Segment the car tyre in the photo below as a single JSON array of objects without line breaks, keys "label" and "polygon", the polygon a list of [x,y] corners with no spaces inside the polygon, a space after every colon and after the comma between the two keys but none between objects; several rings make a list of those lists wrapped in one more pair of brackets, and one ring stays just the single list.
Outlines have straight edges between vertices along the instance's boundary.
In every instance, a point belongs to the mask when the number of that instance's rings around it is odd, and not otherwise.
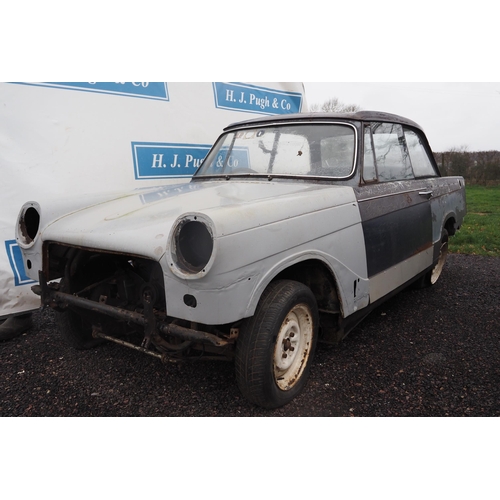
[{"label": "car tyre", "polygon": [[[92,334],[92,325],[76,312],[70,309],[66,309],[65,311],[59,312],[56,316],[56,323],[60,333],[70,347],[79,350],[85,350],[93,348],[103,343],[104,340],[94,338]],[[61,290],[69,292],[64,278],[61,282]]]},{"label": "car tyre", "polygon": [[439,254],[437,262],[434,265],[423,277],[418,280],[416,284],[418,288],[423,288],[432,286],[436,284],[442,273],[447,257],[448,253],[448,249],[449,235],[447,230],[443,228],[442,230]]},{"label": "car tyre", "polygon": [[59,331],[68,344],[73,348],[79,350],[86,350],[91,349],[103,343],[103,339],[97,339],[92,336],[92,326],[74,311],[70,310],[56,314],[56,320]]},{"label": "car tyre", "polygon": [[289,280],[280,280],[271,283],[261,297],[254,316],[246,320],[240,329],[235,351],[235,367],[237,383],[243,395],[252,403],[268,409],[280,407],[290,402],[302,391],[307,381],[316,345],[319,319],[316,301],[310,289],[301,283]]}]

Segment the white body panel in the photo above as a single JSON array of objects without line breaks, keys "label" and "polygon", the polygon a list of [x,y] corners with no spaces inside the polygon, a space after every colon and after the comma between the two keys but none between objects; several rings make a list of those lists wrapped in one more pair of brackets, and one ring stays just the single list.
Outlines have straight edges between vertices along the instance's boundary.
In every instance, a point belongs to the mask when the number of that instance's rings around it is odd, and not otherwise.
[{"label": "white body panel", "polygon": [[[325,263],[335,276],[346,316],[369,303],[365,250],[359,210],[352,188],[348,187],[273,181],[241,181],[232,180],[193,183],[152,190],[142,190],[107,203],[98,204],[62,217],[41,230],[41,236],[33,247],[24,251],[25,264],[34,280],[41,266],[41,241],[53,241],[81,247],[143,256],[160,262],[164,271],[168,314],[175,317],[212,324],[228,323],[252,315],[262,292],[275,275],[290,265],[309,259],[318,259]],[[215,262],[205,277],[195,280],[182,279],[170,272],[168,245],[169,234],[177,218],[187,212],[202,214],[213,222]],[[182,300],[185,294],[195,295],[198,303],[196,308],[187,307]],[[355,279],[357,292],[352,293]]]},{"label": "white body panel", "polygon": [[371,303],[376,301],[407,282],[422,271],[428,268],[433,263],[433,248],[429,248],[400,263],[370,278],[369,292]]}]

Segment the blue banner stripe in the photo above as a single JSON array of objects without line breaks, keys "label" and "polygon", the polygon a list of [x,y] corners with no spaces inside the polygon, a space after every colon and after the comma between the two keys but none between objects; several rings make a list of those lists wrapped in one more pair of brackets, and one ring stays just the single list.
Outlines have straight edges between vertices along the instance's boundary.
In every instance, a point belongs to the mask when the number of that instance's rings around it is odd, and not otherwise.
[{"label": "blue banner stripe", "polygon": [[236,111],[240,111],[271,115],[297,113],[301,111],[302,101],[303,97],[301,93],[283,91],[240,83],[215,82],[213,85],[215,105],[218,108]]},{"label": "blue banner stripe", "polygon": [[166,82],[48,82],[34,83],[14,82],[25,85],[38,86],[71,90],[100,93],[117,95],[129,97],[143,98],[167,101],[169,101],[168,87]]},{"label": "blue banner stripe", "polygon": [[11,266],[14,278],[15,286],[27,285],[28,284],[36,283],[36,281],[30,279],[26,274],[23,262],[21,251],[17,244],[16,240],[6,240],[5,243],[6,250],[10,265]]},{"label": "blue banner stripe", "polygon": [[135,177],[137,179],[172,178],[182,178],[191,177],[200,165],[210,149],[210,145],[176,143],[162,143],[132,142],[132,148]]}]

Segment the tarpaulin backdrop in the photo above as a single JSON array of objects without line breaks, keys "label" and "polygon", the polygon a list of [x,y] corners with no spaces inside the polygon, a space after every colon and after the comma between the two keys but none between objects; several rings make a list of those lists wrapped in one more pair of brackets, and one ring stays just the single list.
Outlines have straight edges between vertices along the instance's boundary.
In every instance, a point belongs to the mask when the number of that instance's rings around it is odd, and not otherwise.
[{"label": "tarpaulin backdrop", "polygon": [[15,240],[15,225],[20,208],[26,201],[38,201],[41,206],[56,199],[83,197],[91,193],[116,193],[149,186],[188,181],[224,127],[230,123],[263,115],[286,114],[305,111],[304,89],[302,83],[233,83],[97,82],[59,83],[0,83],[0,318],[13,314],[38,309],[40,301],[31,291],[32,282],[25,274],[19,249]]}]

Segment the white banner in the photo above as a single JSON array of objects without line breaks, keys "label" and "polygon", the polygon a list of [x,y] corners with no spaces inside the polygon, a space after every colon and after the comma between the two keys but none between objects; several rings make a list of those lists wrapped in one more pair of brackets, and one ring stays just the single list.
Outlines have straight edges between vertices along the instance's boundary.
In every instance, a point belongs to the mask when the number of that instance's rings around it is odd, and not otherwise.
[{"label": "white banner", "polygon": [[19,249],[15,241],[14,226],[20,209],[26,201],[37,201],[43,206],[45,200],[84,197],[89,194],[118,192],[155,185],[188,181],[224,127],[230,123],[263,115],[288,114],[307,110],[303,85],[299,83],[227,83],[101,82],[59,83],[0,83],[0,165],[1,171],[0,224],[0,317],[37,309],[40,301],[31,291],[32,282],[25,274]]}]

